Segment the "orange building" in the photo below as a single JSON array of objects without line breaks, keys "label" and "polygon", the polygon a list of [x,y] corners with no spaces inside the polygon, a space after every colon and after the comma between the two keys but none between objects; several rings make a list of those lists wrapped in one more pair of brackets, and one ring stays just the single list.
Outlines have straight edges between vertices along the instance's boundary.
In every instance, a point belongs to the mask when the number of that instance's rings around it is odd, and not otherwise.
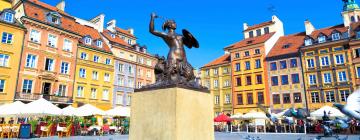
[{"label": "orange building", "polygon": [[246,113],[252,110],[257,109],[257,103],[263,104],[268,107],[270,102],[269,101],[268,84],[267,80],[268,78],[267,69],[267,65],[265,61],[266,56],[270,51],[276,42],[280,37],[284,35],[282,22],[275,16],[273,16],[271,21],[265,22],[257,25],[249,26],[245,23],[244,26],[244,33],[245,39],[241,41],[231,45],[225,48],[226,51],[230,52],[231,56],[232,78],[232,87],[233,104],[234,114],[239,113]]}]

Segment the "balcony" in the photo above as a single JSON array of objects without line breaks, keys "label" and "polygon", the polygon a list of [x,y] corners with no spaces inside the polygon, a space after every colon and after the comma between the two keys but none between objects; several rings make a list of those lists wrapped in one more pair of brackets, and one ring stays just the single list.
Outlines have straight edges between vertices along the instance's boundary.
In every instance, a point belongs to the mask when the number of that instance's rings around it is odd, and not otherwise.
[{"label": "balcony", "polygon": [[36,93],[29,94],[27,93],[23,93],[17,92],[15,96],[15,100],[28,101],[33,101],[37,100],[41,98],[43,98],[53,103],[60,104],[72,104],[73,102],[72,97],[63,96],[49,95],[42,94]]}]

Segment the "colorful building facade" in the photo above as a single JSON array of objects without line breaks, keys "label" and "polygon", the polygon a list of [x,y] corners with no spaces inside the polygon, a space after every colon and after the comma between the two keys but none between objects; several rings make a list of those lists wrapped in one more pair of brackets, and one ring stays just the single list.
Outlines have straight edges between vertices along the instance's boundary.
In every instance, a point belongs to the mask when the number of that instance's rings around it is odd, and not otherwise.
[{"label": "colorful building facade", "polygon": [[15,11],[11,9],[11,2],[7,0],[0,0],[0,36],[1,40],[0,45],[1,46],[0,53],[0,104],[13,102],[16,90],[16,85],[18,77],[18,73],[21,57],[21,53],[23,48],[23,44],[24,36],[26,29],[15,17]]},{"label": "colorful building facade", "polygon": [[201,82],[203,86],[207,87],[210,91],[210,92],[213,97],[214,110],[215,116],[219,115],[221,113],[228,114],[232,114],[233,111],[232,106],[232,99],[231,78],[231,59],[230,54],[226,54],[222,56],[200,68],[201,72]]}]

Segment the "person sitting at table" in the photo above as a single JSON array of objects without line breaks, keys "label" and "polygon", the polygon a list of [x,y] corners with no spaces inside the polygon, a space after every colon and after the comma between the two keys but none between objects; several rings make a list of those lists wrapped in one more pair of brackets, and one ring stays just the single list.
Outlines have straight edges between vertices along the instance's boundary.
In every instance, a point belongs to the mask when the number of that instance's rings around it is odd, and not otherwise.
[{"label": "person sitting at table", "polygon": [[108,124],[104,124],[102,128],[103,135],[106,134],[110,134],[110,126]]}]

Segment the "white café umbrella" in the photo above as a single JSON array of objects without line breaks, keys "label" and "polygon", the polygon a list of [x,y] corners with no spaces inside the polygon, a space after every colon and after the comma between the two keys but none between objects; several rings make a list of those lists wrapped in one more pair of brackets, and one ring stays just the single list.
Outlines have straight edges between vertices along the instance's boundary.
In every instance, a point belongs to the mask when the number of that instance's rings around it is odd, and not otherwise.
[{"label": "white caf\u00e9 umbrella", "polygon": [[257,112],[253,110],[254,111],[251,111],[248,113],[242,116],[242,118],[247,119],[267,119],[266,114],[262,112]]},{"label": "white caf\u00e9 umbrella", "polygon": [[109,116],[113,117],[117,116],[126,117],[130,117],[130,108],[128,107],[124,107],[120,106],[109,110],[105,112],[106,116]]},{"label": "white caf\u00e9 umbrella", "polygon": [[13,117],[21,114],[21,111],[24,107],[25,109],[25,104],[20,101],[18,101],[8,104],[6,104],[0,107],[0,116],[5,117],[9,117],[13,116]]},{"label": "white caf\u00e9 umbrella", "polygon": [[39,116],[52,115],[56,116],[61,114],[61,109],[56,106],[50,102],[44,99],[45,98],[41,98],[37,100],[27,104],[21,110],[21,115],[23,115],[27,117],[30,116]]},{"label": "white caf\u00e9 umbrella", "polygon": [[75,114],[78,116],[85,116],[100,115],[105,115],[105,112],[102,110],[92,105],[88,104],[87,104],[85,105],[84,105],[78,108],[79,112],[78,110],[78,113]]},{"label": "white caf\u00e9 umbrella", "polygon": [[290,109],[287,109],[281,112],[276,114],[271,114],[278,118],[283,117],[285,113],[286,112]]},{"label": "white caf\u00e9 umbrella", "polygon": [[61,115],[66,116],[77,116],[78,112],[79,112],[78,108],[75,108],[70,105],[69,106],[62,109],[62,111]]},{"label": "white caf\u00e9 umbrella", "polygon": [[230,118],[233,119],[242,119],[243,117],[243,115],[238,113],[236,114],[231,116]]},{"label": "white caf\u00e9 umbrella", "polygon": [[323,107],[315,111],[310,113],[310,116],[313,118],[320,118],[324,116],[324,111],[326,112],[329,117],[344,117],[346,116],[337,109],[329,106],[323,106]]}]

